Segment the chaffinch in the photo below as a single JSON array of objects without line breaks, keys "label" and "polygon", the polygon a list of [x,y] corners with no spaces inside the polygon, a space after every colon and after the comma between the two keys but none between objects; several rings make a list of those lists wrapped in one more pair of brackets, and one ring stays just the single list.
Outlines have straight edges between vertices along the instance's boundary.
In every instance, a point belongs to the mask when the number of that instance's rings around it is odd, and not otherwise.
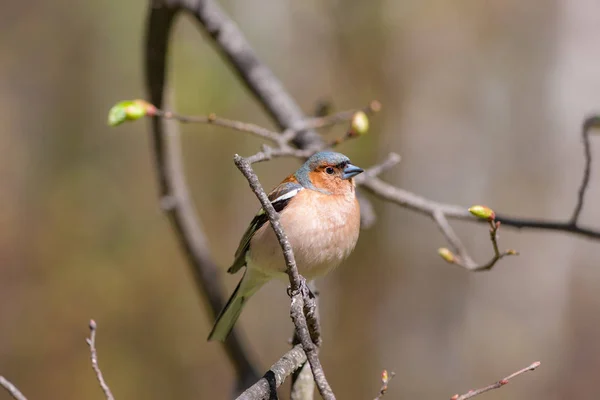
[{"label": "chaffinch", "polygon": [[[309,280],[321,276],[335,267],[351,253],[355,246],[359,235],[360,221],[360,209],[355,194],[355,185],[353,177],[361,173],[362,169],[351,164],[349,158],[342,154],[328,151],[314,154],[294,173],[281,182],[268,196],[275,209],[280,215],[280,221],[292,247],[299,273]],[[288,279],[286,272],[286,266],[280,245],[270,225],[265,211],[261,209],[251,222],[242,238],[235,255],[235,260],[227,272],[235,273],[246,265],[246,269],[242,278],[224,308],[218,316],[208,339],[224,341],[232,329],[248,299],[267,282],[274,278]]]}]

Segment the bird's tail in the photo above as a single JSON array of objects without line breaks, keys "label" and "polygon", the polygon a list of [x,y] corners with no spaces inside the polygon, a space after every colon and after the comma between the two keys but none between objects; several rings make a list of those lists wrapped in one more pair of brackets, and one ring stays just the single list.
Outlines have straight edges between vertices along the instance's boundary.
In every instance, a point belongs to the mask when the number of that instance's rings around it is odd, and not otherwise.
[{"label": "bird's tail", "polygon": [[209,341],[215,340],[220,341],[225,341],[239,317],[244,306],[248,299],[261,287],[267,282],[266,277],[250,269],[246,269],[243,276],[225,306],[219,314],[211,331],[208,337]]}]

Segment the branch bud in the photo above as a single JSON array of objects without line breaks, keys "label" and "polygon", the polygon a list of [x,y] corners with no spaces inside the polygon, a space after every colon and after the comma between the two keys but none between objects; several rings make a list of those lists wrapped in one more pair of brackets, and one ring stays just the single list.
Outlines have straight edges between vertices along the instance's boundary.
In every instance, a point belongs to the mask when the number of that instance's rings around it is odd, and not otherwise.
[{"label": "branch bud", "polygon": [[358,111],[353,115],[351,123],[351,132],[357,135],[364,135],[368,132],[369,128],[369,120],[366,114],[362,111]]},{"label": "branch bud", "polygon": [[491,209],[488,207],[480,205],[475,205],[471,207],[468,210],[471,214],[479,218],[491,221],[495,219],[495,212]]},{"label": "branch bud", "polygon": [[117,126],[127,121],[134,121],[146,115],[154,115],[156,111],[155,107],[146,101],[137,99],[139,100],[132,100],[122,101],[116,104],[109,110],[108,117],[108,126]]},{"label": "branch bud", "polygon": [[372,100],[369,105],[370,110],[373,112],[378,112],[380,111],[382,107],[381,103],[377,100]]},{"label": "branch bud", "polygon": [[450,263],[454,263],[456,262],[456,258],[455,256],[449,249],[445,248],[439,248],[438,251],[439,256],[443,258],[446,262]]},{"label": "branch bud", "polygon": [[381,379],[382,383],[387,384],[389,382],[389,378],[388,371],[384,369],[382,372],[382,374]]}]

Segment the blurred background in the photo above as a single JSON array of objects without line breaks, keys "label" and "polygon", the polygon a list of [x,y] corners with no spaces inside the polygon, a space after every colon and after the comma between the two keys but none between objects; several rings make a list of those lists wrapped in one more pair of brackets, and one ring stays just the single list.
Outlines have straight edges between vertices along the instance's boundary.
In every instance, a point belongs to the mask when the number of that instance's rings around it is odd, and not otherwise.
[{"label": "blurred background", "polygon": [[[32,399],[103,398],[90,367],[86,339],[88,319],[97,319],[100,367],[118,399],[228,399],[234,375],[219,345],[205,341],[212,322],[205,312],[168,221],[159,209],[147,121],[107,128],[107,109],[118,100],[144,97],[142,66],[143,27],[146,1],[70,2],[33,0],[26,2],[4,2],[0,21],[0,371]],[[368,167],[393,150],[402,156],[401,164],[383,177],[390,182],[438,201],[467,206],[480,202],[508,215],[565,219],[571,215],[584,165],[579,126],[587,114],[600,111],[600,3],[595,0],[516,1],[370,0],[304,1],[230,0],[221,2],[259,54],[309,114],[320,99],[330,99],[338,110],[365,106],[373,98],[383,103],[383,111],[372,119],[370,135],[339,147],[358,165]],[[518,249],[522,256],[503,260],[492,272],[473,274],[445,263],[435,252],[447,243],[428,218],[374,199],[379,218],[375,227],[363,232],[356,251],[342,267],[320,282],[324,339],[322,361],[338,398],[374,398],[383,367],[398,373],[388,392],[389,398],[443,399],[492,382],[539,359],[543,366],[502,389],[486,395],[485,399],[596,399],[600,356],[600,266],[598,259],[600,243],[566,234],[503,228],[500,247]],[[241,235],[259,205],[231,160],[234,153],[249,155],[262,143],[255,138],[213,126],[183,126],[185,162],[192,193],[216,259],[225,272]],[[182,113],[218,115],[273,126],[188,17],[180,18],[174,33],[170,64],[176,109]],[[286,350],[292,328],[284,285],[273,282],[253,298],[238,323],[262,372]],[[476,260],[487,261],[492,251],[484,225],[454,223]],[[592,179],[582,220],[587,225],[600,226],[600,165],[594,162]],[[270,188],[298,166],[297,160],[279,160],[256,167],[263,184]],[[229,291],[240,277],[223,274]],[[592,139],[592,153],[600,155],[600,138]],[[341,126],[327,133],[332,138],[344,130]]]}]

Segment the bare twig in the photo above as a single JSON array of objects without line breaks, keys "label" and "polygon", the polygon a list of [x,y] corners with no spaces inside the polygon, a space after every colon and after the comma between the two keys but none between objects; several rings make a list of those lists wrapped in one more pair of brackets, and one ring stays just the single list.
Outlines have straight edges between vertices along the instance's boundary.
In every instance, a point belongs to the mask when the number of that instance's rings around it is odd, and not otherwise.
[{"label": "bare twig", "polygon": [[[314,129],[327,127],[351,120],[355,113],[360,110],[355,109],[351,110],[343,111],[320,117],[305,119],[301,125],[302,130],[303,129],[313,128]],[[378,112],[381,110],[381,104],[378,100],[373,100],[365,107],[362,110],[366,113],[370,114]]]},{"label": "bare twig", "polygon": [[285,260],[290,283],[291,307],[291,315],[296,331],[311,367],[319,392],[324,400],[331,400],[335,399],[333,392],[326,379],[318,356],[317,347],[311,338],[304,310],[304,305],[310,294],[305,280],[298,272],[292,248],[279,221],[279,215],[274,209],[251,166],[247,160],[236,154],[234,158],[235,164],[246,178],[252,190],[259,200],[269,219],[271,225],[281,246]]},{"label": "bare twig", "polygon": [[[361,186],[382,199],[396,204],[402,207],[430,216],[435,212],[441,212],[447,219],[464,220],[472,222],[486,222],[476,218],[468,212],[466,207],[438,202],[428,199],[406,190],[394,186],[377,178],[373,178],[367,180],[361,181]],[[579,226],[574,226],[569,222],[550,220],[512,217],[498,213],[496,213],[496,220],[501,222],[504,226],[508,226],[520,229],[536,229],[566,232],[585,237],[595,239],[600,239],[600,230],[593,229]]]},{"label": "bare twig", "polygon": [[386,393],[388,389],[388,385],[391,380],[395,377],[395,373],[394,372],[388,373],[388,371],[387,370],[383,370],[381,375],[381,379],[382,385],[379,391],[377,396],[373,399],[376,400],[380,400]]},{"label": "bare twig", "polygon": [[16,400],[27,400],[27,399],[16,386],[9,381],[4,377],[0,375],[0,386],[1,386]]},{"label": "bare twig", "polygon": [[500,252],[497,241],[497,232],[500,226],[500,222],[493,219],[489,221],[490,227],[490,239],[493,248],[494,254],[491,260],[483,264],[477,264],[470,256],[466,248],[453,230],[445,216],[439,212],[435,212],[433,216],[434,220],[448,241],[452,245],[458,256],[444,254],[445,249],[440,249],[442,257],[447,261],[465,268],[471,271],[483,271],[490,270],[498,261],[506,256],[517,255],[517,251],[511,250]]},{"label": "bare twig", "polygon": [[95,345],[96,333],[97,325],[94,320],[90,320],[89,326],[90,332],[90,337],[86,339],[88,345],[90,350],[90,355],[92,368],[95,373],[100,386],[107,400],[114,400],[114,398],[109,387],[106,383],[98,363],[97,353]]},{"label": "bare twig", "polygon": [[263,400],[276,399],[276,389],[283,383],[285,379],[300,367],[306,362],[306,355],[301,345],[297,345],[290,350],[274,364],[270,368],[261,379],[241,394],[236,400]]},{"label": "bare twig", "polygon": [[271,141],[277,143],[281,142],[281,137],[279,133],[270,130],[254,124],[218,117],[214,114],[210,114],[207,116],[190,116],[182,115],[169,111],[165,111],[155,108],[147,113],[148,116],[158,116],[167,119],[172,119],[184,123],[194,123],[209,124],[232,129],[237,131],[249,133],[254,135]]},{"label": "bare twig", "polygon": [[283,145],[278,148],[273,148],[263,144],[261,151],[247,158],[247,161],[251,164],[261,162],[268,161],[274,158],[283,157],[293,157],[301,159],[305,159],[311,156],[315,152],[312,150],[306,150],[296,149],[286,145]]},{"label": "bare twig", "polygon": [[377,176],[390,169],[396,165],[401,161],[401,157],[397,154],[392,152],[388,154],[386,158],[378,164],[366,169],[362,174],[358,175],[355,179],[357,184],[360,184],[366,180],[370,179]]},{"label": "bare twig", "polygon": [[535,362],[531,364],[531,365],[513,373],[506,377],[488,386],[479,389],[473,390],[461,395],[457,394],[451,397],[451,400],[465,400],[479,395],[492,390],[500,388],[505,385],[509,383],[510,380],[529,371],[532,371],[539,367],[542,364],[539,362]]},{"label": "bare twig", "polygon": [[577,202],[572,216],[569,222],[574,226],[576,226],[583,206],[585,193],[589,185],[589,181],[591,172],[591,160],[592,162],[591,149],[589,135],[592,128],[600,128],[600,116],[595,115],[585,119],[582,128],[582,139],[584,148],[585,166],[582,181],[579,189]]}]

